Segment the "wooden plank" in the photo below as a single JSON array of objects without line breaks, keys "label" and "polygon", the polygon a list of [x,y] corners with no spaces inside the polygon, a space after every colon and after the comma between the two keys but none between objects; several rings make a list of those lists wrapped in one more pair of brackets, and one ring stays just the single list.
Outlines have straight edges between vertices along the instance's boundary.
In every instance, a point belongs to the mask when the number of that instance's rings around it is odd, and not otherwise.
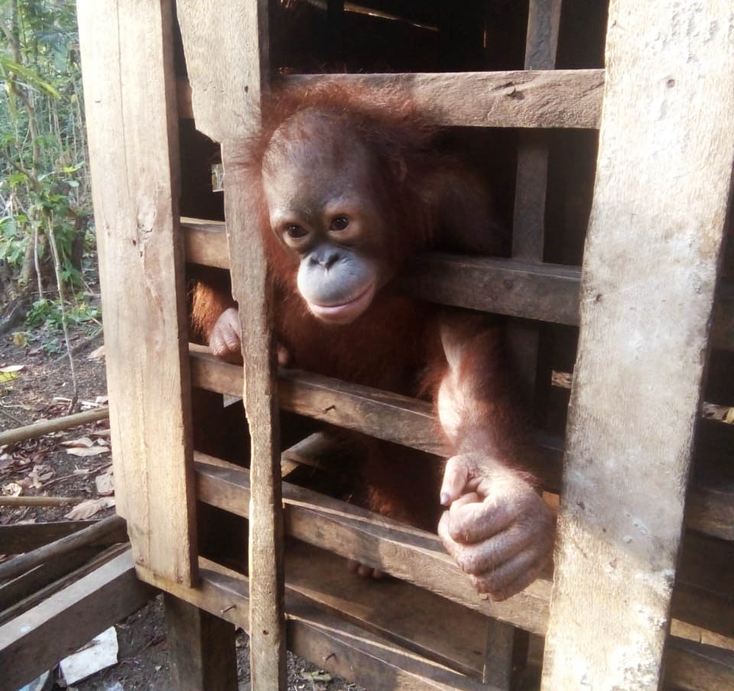
[{"label": "wooden plank", "polygon": [[237,678],[237,663],[235,645],[235,626],[230,623],[166,592],[164,596],[165,615],[168,632],[168,643],[171,685],[178,691],[236,691],[238,687]]},{"label": "wooden plank", "polygon": [[[0,613],[0,626],[42,602],[57,592],[80,579],[130,548],[128,543],[120,543],[101,551],[95,548],[84,548],[58,558],[31,571],[9,582],[0,589],[0,600],[10,600],[10,605]],[[21,596],[12,599],[14,594]]]},{"label": "wooden plank", "polygon": [[[437,679],[436,671],[446,675],[448,670],[444,667],[420,658],[416,653],[392,642],[401,629],[393,629],[391,638],[383,638],[379,633],[384,625],[384,608],[367,612],[359,601],[352,609],[345,601],[346,615],[353,623],[341,621],[319,597],[311,599],[311,592],[319,586],[317,581],[308,587],[303,583],[294,587],[285,601],[289,615],[288,630],[289,645],[293,652],[340,676],[369,686],[374,691],[410,691],[468,689],[488,691],[488,686],[469,685],[471,680],[454,673],[448,679],[448,687]],[[248,604],[249,592],[247,578],[200,557],[201,586],[195,589],[164,581],[151,573],[147,574],[153,584],[245,630],[249,630]],[[670,642],[665,678],[666,685],[700,691],[729,691],[734,677],[734,661],[728,656],[708,647],[673,638]],[[716,683],[710,686],[686,686],[697,679]],[[372,585],[376,591],[391,583],[379,582]],[[407,621],[402,624],[403,630],[418,629]],[[471,631],[477,625],[470,623]]]},{"label": "wooden plank", "polygon": [[665,676],[665,682],[676,689],[688,691],[730,691],[734,686],[734,655],[732,651],[724,650],[683,640],[675,637],[670,637],[667,649]]},{"label": "wooden plank", "polygon": [[78,8],[82,62],[103,309],[105,315],[107,383],[110,396],[110,421],[118,512],[127,519],[136,562],[186,584],[195,582],[195,533],[191,462],[189,371],[186,348],[186,318],[183,251],[178,225],[178,144],[170,0],[146,4],[133,0],[80,0]]},{"label": "wooden plank", "polygon": [[197,128],[214,140],[222,143],[222,160],[227,181],[224,194],[233,294],[239,305],[242,339],[242,351],[247,374],[243,397],[251,436],[251,468],[253,484],[249,542],[251,629],[250,648],[251,688],[255,691],[285,690],[287,685],[283,588],[282,520],[280,478],[279,421],[270,303],[271,297],[265,255],[258,225],[259,210],[237,159],[243,138],[259,125],[261,93],[268,84],[268,0],[233,2],[224,14],[215,0],[184,0],[177,4],[192,94],[194,115]]},{"label": "wooden plank", "polygon": [[[539,70],[450,73],[289,75],[281,80],[285,86],[299,87],[328,82],[374,89],[394,89],[408,93],[421,110],[444,126],[500,127],[513,128],[573,128],[596,129],[600,121],[604,76],[604,71],[599,69],[546,71]],[[183,117],[191,117],[191,87],[184,81],[178,84],[179,109]],[[214,101],[221,104],[225,111],[229,106],[223,101]],[[222,88],[216,83],[215,89]]]},{"label": "wooden plank", "polygon": [[[437,253],[430,253],[413,258],[394,282],[395,287],[406,295],[435,303],[497,313],[517,317],[570,325],[579,325],[579,291],[581,271],[578,267],[549,264],[537,264],[509,259],[470,257]],[[182,219],[182,227],[185,231],[188,262],[229,269],[229,257],[223,223]],[[734,282],[722,281],[718,291],[712,331],[713,347],[734,350]]]},{"label": "wooden plank", "polygon": [[154,595],[154,590],[136,579],[131,553],[127,551],[52,597],[0,627],[0,667],[3,671],[0,681],[0,691],[14,691],[32,680],[105,629],[134,612]]},{"label": "wooden plank", "polygon": [[[439,431],[433,408],[426,402],[383,392],[367,387],[347,383],[325,377],[290,370],[284,377],[279,393],[281,408],[386,440],[445,457],[450,453]],[[734,483],[731,478],[731,469],[723,471],[730,479],[724,482],[719,475],[696,477],[689,490],[686,511],[686,527],[720,538],[734,540]],[[242,390],[243,368],[219,361],[204,348],[191,344],[193,386],[230,395],[237,395]],[[534,470],[542,486],[549,491],[558,491],[561,484],[561,463],[564,447],[562,439],[537,433],[534,437],[536,453],[540,462]],[[699,453],[709,453],[704,447]]]},{"label": "wooden plank", "polygon": [[[497,691],[491,687],[482,685],[439,664],[433,663],[321,610],[312,602],[292,591],[286,601],[289,616],[288,627],[289,644],[294,653],[309,659],[330,672],[366,684],[374,691]],[[200,559],[201,587],[194,589],[163,581],[149,574],[156,585],[171,590],[176,596],[229,621],[249,632],[249,590],[247,578],[202,558]]]},{"label": "wooden plank", "polygon": [[344,559],[333,554],[298,541],[291,541],[286,552],[286,593],[296,593],[312,602],[322,611],[334,615],[420,656],[478,680],[482,679],[484,650],[483,641],[489,619],[483,615],[400,580],[388,579],[377,581],[358,578],[347,570]]},{"label": "wooden plank", "polygon": [[734,53],[731,48],[734,7],[718,0],[682,4],[674,0],[615,0],[610,7],[606,57],[607,73],[594,196],[585,251],[581,295],[581,331],[573,384],[556,559],[556,573],[543,669],[543,690],[576,688],[654,690],[659,688],[683,512],[694,425],[698,412],[710,320],[734,158]]},{"label": "wooden plank", "polygon": [[[80,520],[76,521],[56,521],[40,523],[5,525],[0,526],[0,554],[17,554],[30,551],[83,529],[94,525],[99,521],[89,520]],[[117,531],[102,536],[92,544],[100,546],[105,546],[128,539],[124,522],[120,522]]]},{"label": "wooden plank", "polygon": [[[287,534],[316,546],[380,569],[397,577],[420,586],[460,604],[534,632],[544,632],[550,584],[544,580],[537,581],[529,589],[505,602],[495,603],[478,595],[466,577],[444,550],[437,536],[354,506],[284,482],[285,528]],[[249,483],[247,471],[230,469],[197,461],[197,491],[200,500],[244,517],[249,516]]]},{"label": "wooden plank", "polygon": [[94,544],[100,539],[110,535],[114,535],[122,540],[126,541],[125,524],[124,520],[118,516],[112,516],[96,522],[93,525],[71,534],[56,541],[42,546],[30,552],[16,556],[0,565],[0,581],[13,578],[47,561],[72,552],[76,549]]},{"label": "wooden plank", "polygon": [[[547,614],[546,608],[550,594],[547,581],[537,581],[530,589],[506,602],[494,603],[479,598],[450,558],[445,554],[436,536],[343,502],[285,483],[286,533],[305,542],[375,567],[471,608],[534,633],[543,633]],[[710,545],[693,534],[686,537],[682,576],[678,583],[672,611],[673,616],[721,635],[732,636],[732,621],[729,615],[732,610],[731,577],[727,555],[732,551],[719,548],[718,558]],[[247,471],[230,466],[212,465],[207,457],[197,454],[197,487],[200,500],[244,517],[248,517],[249,483]],[[710,569],[696,568],[690,563],[703,554]]]}]

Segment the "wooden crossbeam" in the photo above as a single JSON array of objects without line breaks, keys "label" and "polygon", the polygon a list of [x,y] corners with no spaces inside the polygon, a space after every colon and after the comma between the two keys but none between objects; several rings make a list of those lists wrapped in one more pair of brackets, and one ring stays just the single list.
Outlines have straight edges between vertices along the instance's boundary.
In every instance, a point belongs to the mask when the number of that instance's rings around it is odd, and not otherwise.
[{"label": "wooden crossbeam", "polygon": [[[432,406],[426,402],[318,375],[290,370],[282,372],[279,385],[280,403],[283,409],[446,458],[449,452],[438,430],[437,420]],[[696,475],[688,496],[686,523],[689,528],[725,539],[734,540],[734,481],[726,463],[727,453],[707,445],[708,434],[701,434],[699,456],[715,455],[712,469],[704,468]],[[244,377],[242,368],[218,360],[203,347],[191,344],[192,385],[203,389],[236,396],[241,392]],[[545,489],[558,492],[561,484],[562,439],[536,434],[534,441],[538,462],[534,470]],[[700,422],[705,433],[711,431],[705,421]]]},{"label": "wooden crossbeam", "polygon": [[[579,267],[541,263],[533,263],[520,260],[430,253],[413,258],[394,281],[395,287],[407,296],[446,305],[496,313],[510,316],[569,325],[579,325],[579,298],[581,271]],[[225,269],[229,268],[229,255],[223,223],[186,218],[180,223],[185,232],[186,255],[188,262]],[[722,281],[718,289],[712,329],[712,345],[734,351],[734,281]]]},{"label": "wooden crossbeam", "polygon": [[[421,640],[414,640],[420,633],[421,612],[415,612],[416,619],[406,621],[403,627],[390,624],[391,637],[384,634],[385,607],[379,606],[386,596],[382,594],[366,595],[356,601],[338,595],[346,593],[342,585],[324,593],[319,580],[314,581],[305,575],[291,583],[288,573],[286,579],[289,647],[294,653],[318,662],[319,666],[334,674],[365,684],[374,691],[497,691],[471,679],[424,655],[443,656],[450,651],[429,633]],[[193,589],[159,580],[155,584],[182,599],[249,631],[249,592],[247,578],[200,557],[201,588]],[[729,691],[734,683],[734,654],[673,637],[670,641],[665,681],[670,687],[701,691]],[[466,623],[468,635],[479,628],[479,621],[456,612],[455,624]],[[401,583],[383,583],[371,585],[375,590],[393,588],[411,598]],[[409,634],[412,628],[413,640],[394,640],[401,630]],[[314,561],[317,575],[324,571],[316,568],[320,558],[312,552],[308,559]],[[339,578],[336,574],[330,580],[332,584]],[[466,673],[473,677],[472,669],[465,669]]]},{"label": "wooden crossbeam", "polygon": [[[310,490],[283,483],[286,533],[308,543],[375,567],[406,581],[413,583],[467,607],[535,633],[544,634],[548,614],[547,606],[550,596],[550,583],[539,580],[525,592],[502,603],[492,603],[478,596],[465,576],[445,553],[437,536]],[[734,547],[716,545],[693,534],[686,537],[681,570],[673,603],[673,616],[724,636],[734,638],[734,601],[731,596],[732,579],[727,560],[734,555]],[[197,472],[198,494],[200,500],[241,516],[248,517],[249,478],[246,470],[197,454]],[[710,556],[704,559],[709,569],[702,568],[698,561],[709,552]]]},{"label": "wooden crossbeam", "polygon": [[[282,85],[287,88],[330,83],[377,89],[395,89],[409,94],[420,109],[442,125],[453,126],[523,128],[598,128],[601,112],[601,98],[603,91],[604,71],[600,69],[582,70],[535,70],[457,73],[363,74],[293,75],[282,78]],[[178,82],[179,117],[192,117],[191,92],[187,82]]]}]

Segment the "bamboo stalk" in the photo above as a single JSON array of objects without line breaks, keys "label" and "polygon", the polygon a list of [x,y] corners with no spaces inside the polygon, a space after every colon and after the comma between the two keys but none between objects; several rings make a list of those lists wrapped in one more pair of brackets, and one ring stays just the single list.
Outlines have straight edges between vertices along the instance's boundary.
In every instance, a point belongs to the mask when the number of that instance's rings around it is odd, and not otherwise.
[{"label": "bamboo stalk", "polygon": [[37,422],[23,427],[16,428],[0,433],[0,446],[10,444],[78,426],[104,419],[110,414],[107,407],[91,410],[50,420]]}]

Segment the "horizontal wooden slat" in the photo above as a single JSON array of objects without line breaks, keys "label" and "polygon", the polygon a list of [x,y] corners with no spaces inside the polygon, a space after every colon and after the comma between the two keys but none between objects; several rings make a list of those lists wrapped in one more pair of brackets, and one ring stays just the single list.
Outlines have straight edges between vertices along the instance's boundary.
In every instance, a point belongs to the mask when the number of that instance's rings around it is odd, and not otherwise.
[{"label": "horizontal wooden slat", "polygon": [[[285,506],[285,530],[288,535],[384,571],[458,603],[533,632],[544,632],[547,616],[547,604],[551,584],[545,580],[536,581],[529,589],[505,602],[495,603],[478,595],[467,578],[444,550],[437,536],[365,510],[288,483],[282,483]],[[196,470],[197,482],[197,496],[200,500],[246,518],[249,513],[249,477],[247,471],[234,467],[228,468],[203,462],[203,457],[197,456]]]},{"label": "horizontal wooden slat", "polygon": [[[436,455],[447,457],[449,451],[439,431],[439,425],[431,405],[422,401],[336,380],[331,378],[291,370],[281,372],[279,391],[281,405],[283,409]],[[686,520],[687,527],[724,539],[734,539],[734,484],[731,469],[726,477],[696,471],[688,493]],[[204,347],[191,345],[191,373],[193,386],[235,396],[240,395],[243,383],[242,367],[225,363],[215,358]],[[561,439],[537,433],[534,439],[541,461],[534,470],[544,488],[557,492],[560,486],[563,443]],[[708,452],[703,444],[697,455]]]},{"label": "horizontal wooden slat", "polygon": [[[323,84],[339,84],[379,89],[394,89],[408,94],[420,110],[443,126],[522,128],[577,128],[594,129],[599,127],[603,91],[604,71],[600,69],[581,70],[536,70],[454,73],[364,74],[290,75],[281,80],[286,87]],[[179,118],[192,118],[191,91],[187,81],[178,81],[178,99]]]},{"label": "horizontal wooden slat", "polygon": [[[491,687],[483,686],[436,663],[422,658],[377,634],[383,613],[373,611],[365,616],[363,604],[342,601],[342,616],[331,614],[332,609],[308,591],[320,588],[316,582],[309,588],[304,580],[290,585],[286,573],[286,609],[288,616],[288,647],[297,654],[310,660],[330,672],[366,685],[374,691],[447,691],[454,689],[491,691]],[[199,565],[200,587],[191,588],[159,579],[149,572],[142,571],[142,576],[152,584],[248,631],[248,579],[200,557]],[[734,654],[671,637],[669,641],[665,681],[668,686],[698,691],[729,691],[734,683]],[[380,582],[364,588],[390,588],[393,584]],[[345,620],[341,617],[363,623],[369,631]],[[697,680],[705,680],[707,686],[696,685]]]},{"label": "horizontal wooden slat", "polygon": [[[365,684],[374,691],[493,691],[493,687],[487,687],[440,664],[421,657],[324,610],[315,602],[289,587],[286,580],[287,641],[289,649],[332,673]],[[249,632],[249,585],[248,578],[200,557],[200,586],[194,589],[160,579],[150,572],[141,569],[141,575],[150,583]]]},{"label": "horizontal wooden slat", "polygon": [[[437,536],[306,489],[283,483],[286,533],[308,543],[375,567],[472,609],[536,633],[544,633],[547,620],[547,605],[550,594],[550,583],[544,580],[537,581],[525,592],[502,603],[493,603],[478,596],[466,577],[446,554]],[[727,560],[732,554],[732,546],[725,543],[717,547],[716,542],[686,533],[681,565],[673,602],[673,616],[720,635],[734,637],[732,579]],[[247,470],[220,462],[210,463],[207,456],[196,455],[197,495],[200,500],[246,518],[249,511],[249,481]]]},{"label": "horizontal wooden slat", "polygon": [[[439,253],[431,253],[414,257],[394,281],[395,287],[408,296],[441,304],[566,325],[578,325],[580,273],[579,267],[549,264],[532,264],[510,259],[465,256]],[[185,218],[180,222],[185,234],[187,260],[192,263],[221,268],[229,268],[229,258],[224,223]],[[734,350],[734,282],[724,280],[717,293],[711,337],[713,347]]]},{"label": "horizontal wooden slat", "polygon": [[0,627],[0,691],[12,691],[31,681],[102,631],[135,611],[155,594],[151,589],[137,580],[131,554],[129,550],[38,605]]}]

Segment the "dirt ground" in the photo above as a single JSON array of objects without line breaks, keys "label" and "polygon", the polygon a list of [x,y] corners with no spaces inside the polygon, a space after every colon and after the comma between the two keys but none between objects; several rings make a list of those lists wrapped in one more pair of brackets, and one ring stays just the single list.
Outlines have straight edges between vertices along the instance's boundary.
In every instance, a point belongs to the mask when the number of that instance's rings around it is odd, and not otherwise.
[{"label": "dirt ground", "polygon": [[[0,507],[0,524],[69,520],[84,500],[87,508],[77,517],[99,519],[114,513],[113,500],[108,426],[107,420],[0,449],[0,491],[4,495],[28,496],[41,495],[78,498],[72,504],[56,507]],[[73,388],[68,357],[57,353],[48,354],[48,336],[30,333],[14,337],[12,333],[0,337],[0,431],[67,414]],[[129,691],[141,689],[173,691],[168,679],[168,655],[162,603],[159,597],[116,626],[119,646],[119,663],[71,687],[80,691]],[[99,325],[92,322],[74,329],[71,336],[81,409],[103,405],[106,401],[104,358],[99,349],[103,342]],[[360,687],[330,676],[307,662],[289,655],[289,689],[303,691],[358,691]],[[249,689],[248,640],[242,631],[237,636],[239,689]],[[4,367],[23,366],[14,379],[2,378]],[[64,682],[57,682],[54,688],[65,688]]]}]

